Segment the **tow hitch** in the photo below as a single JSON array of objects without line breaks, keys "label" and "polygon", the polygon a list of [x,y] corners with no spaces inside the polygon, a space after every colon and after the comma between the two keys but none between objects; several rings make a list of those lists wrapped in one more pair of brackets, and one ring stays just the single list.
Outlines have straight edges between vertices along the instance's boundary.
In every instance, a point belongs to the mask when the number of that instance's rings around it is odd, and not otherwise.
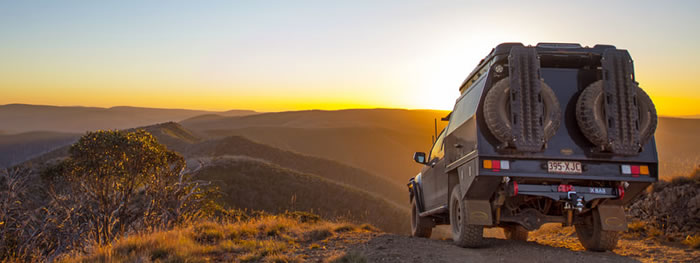
[{"label": "tow hitch", "polygon": [[565,203],[564,207],[567,211],[575,209],[580,213],[583,210],[584,206],[584,200],[582,196],[578,196],[577,193],[572,185],[565,185],[563,184],[558,186],[557,190],[560,192],[566,192],[566,200],[568,200],[569,201]]},{"label": "tow hitch", "polygon": [[589,202],[596,199],[618,199],[622,193],[618,188],[610,187],[597,187],[579,186],[560,184],[562,185],[545,185],[523,184],[518,184],[513,181],[508,183],[508,189],[510,196],[521,195],[526,195],[547,197],[556,201],[567,201],[574,209],[583,208],[586,202]]},{"label": "tow hitch", "polygon": [[[558,221],[568,226],[573,225],[573,214],[574,210],[579,213],[583,212],[586,203],[598,199],[618,199],[624,196],[624,187],[599,187],[577,186],[566,184],[550,185],[519,184],[514,181],[507,181],[507,190],[510,196],[522,195],[539,196],[546,197],[556,201],[564,201],[565,218]],[[511,221],[519,223],[527,228],[535,229],[535,226],[544,222],[556,222],[555,218],[550,217],[537,214],[540,218],[527,213],[523,213],[522,218],[510,216],[508,218],[504,217],[501,221]],[[525,212],[534,212],[532,211],[522,211]]]}]

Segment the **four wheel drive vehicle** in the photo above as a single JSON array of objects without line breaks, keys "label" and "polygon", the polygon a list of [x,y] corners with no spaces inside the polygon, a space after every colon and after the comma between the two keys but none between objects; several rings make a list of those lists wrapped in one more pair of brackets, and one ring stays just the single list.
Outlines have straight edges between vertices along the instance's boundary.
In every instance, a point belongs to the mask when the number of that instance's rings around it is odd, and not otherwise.
[{"label": "four wheel drive vehicle", "polygon": [[414,161],[425,165],[421,172],[408,183],[412,210],[412,235],[420,237],[429,237],[435,224],[451,224],[454,242],[461,247],[476,247],[482,244],[483,227],[502,227],[509,239],[526,240],[529,232],[547,223],[560,223],[565,226],[574,226],[579,239],[586,249],[599,251],[610,250],[616,247],[618,232],[626,230],[627,224],[623,207],[658,178],[658,159],[653,135],[658,120],[653,103],[635,80],[632,61],[628,52],[609,45],[597,45],[591,48],[573,44],[539,44],[535,47],[514,43],[499,44],[477,66],[460,87],[461,97],[457,100],[453,111],[445,119],[450,121],[437,138],[429,154],[419,152],[414,155]]}]

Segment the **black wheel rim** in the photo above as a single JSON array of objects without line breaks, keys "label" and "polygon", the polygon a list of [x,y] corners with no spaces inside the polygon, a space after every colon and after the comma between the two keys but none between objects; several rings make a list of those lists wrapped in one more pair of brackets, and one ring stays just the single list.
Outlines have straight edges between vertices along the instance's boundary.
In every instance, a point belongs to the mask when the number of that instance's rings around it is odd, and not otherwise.
[{"label": "black wheel rim", "polygon": [[417,208],[414,204],[412,207],[411,225],[413,232],[415,233],[416,228],[417,230],[417,221],[418,221],[417,217],[419,216],[417,212]]},{"label": "black wheel rim", "polygon": [[454,199],[451,205],[453,213],[452,213],[451,217],[451,221],[452,229],[454,233],[459,233],[461,232],[462,220],[463,220],[461,211],[461,207],[459,204],[459,200]]}]

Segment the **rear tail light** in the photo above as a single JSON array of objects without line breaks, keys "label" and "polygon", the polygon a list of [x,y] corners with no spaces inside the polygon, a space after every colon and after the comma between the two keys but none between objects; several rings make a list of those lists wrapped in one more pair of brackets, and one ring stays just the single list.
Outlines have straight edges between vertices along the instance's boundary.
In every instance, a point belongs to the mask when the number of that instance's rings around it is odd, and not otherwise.
[{"label": "rear tail light", "polygon": [[621,165],[621,173],[627,175],[631,175],[634,177],[636,177],[640,175],[649,175],[649,169],[647,165]]},{"label": "rear tail light", "polygon": [[624,197],[625,192],[624,191],[624,187],[622,186],[618,186],[617,191],[618,189],[618,193],[619,199],[623,199]]},{"label": "rear tail light", "polygon": [[510,165],[508,160],[483,160],[483,167],[486,169],[490,169],[493,171],[508,170],[510,169]]}]

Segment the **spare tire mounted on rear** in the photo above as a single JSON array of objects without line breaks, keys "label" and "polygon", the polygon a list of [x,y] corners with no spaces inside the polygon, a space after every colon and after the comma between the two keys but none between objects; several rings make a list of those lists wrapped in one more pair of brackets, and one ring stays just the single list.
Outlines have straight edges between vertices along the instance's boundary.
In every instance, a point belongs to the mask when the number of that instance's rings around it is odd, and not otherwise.
[{"label": "spare tire mounted on rear", "polygon": [[[494,84],[487,94],[484,103],[484,115],[487,126],[493,135],[500,141],[507,144],[511,143],[515,140],[512,129],[512,122],[510,114],[510,77],[507,77]],[[553,90],[542,80],[541,87],[540,98],[543,104],[544,113],[542,123],[545,142],[555,134],[560,125],[561,113],[560,105]]]},{"label": "spare tire mounted on rear", "polygon": [[[595,145],[604,149],[608,147],[608,131],[605,113],[603,90],[603,81],[599,80],[591,84],[583,90],[578,99],[576,107],[576,115],[578,124],[585,137]],[[639,139],[640,147],[648,142],[654,133],[657,125],[658,120],[655,107],[649,96],[640,88],[636,87],[636,102],[638,110],[638,124],[636,126],[639,132]]]}]

